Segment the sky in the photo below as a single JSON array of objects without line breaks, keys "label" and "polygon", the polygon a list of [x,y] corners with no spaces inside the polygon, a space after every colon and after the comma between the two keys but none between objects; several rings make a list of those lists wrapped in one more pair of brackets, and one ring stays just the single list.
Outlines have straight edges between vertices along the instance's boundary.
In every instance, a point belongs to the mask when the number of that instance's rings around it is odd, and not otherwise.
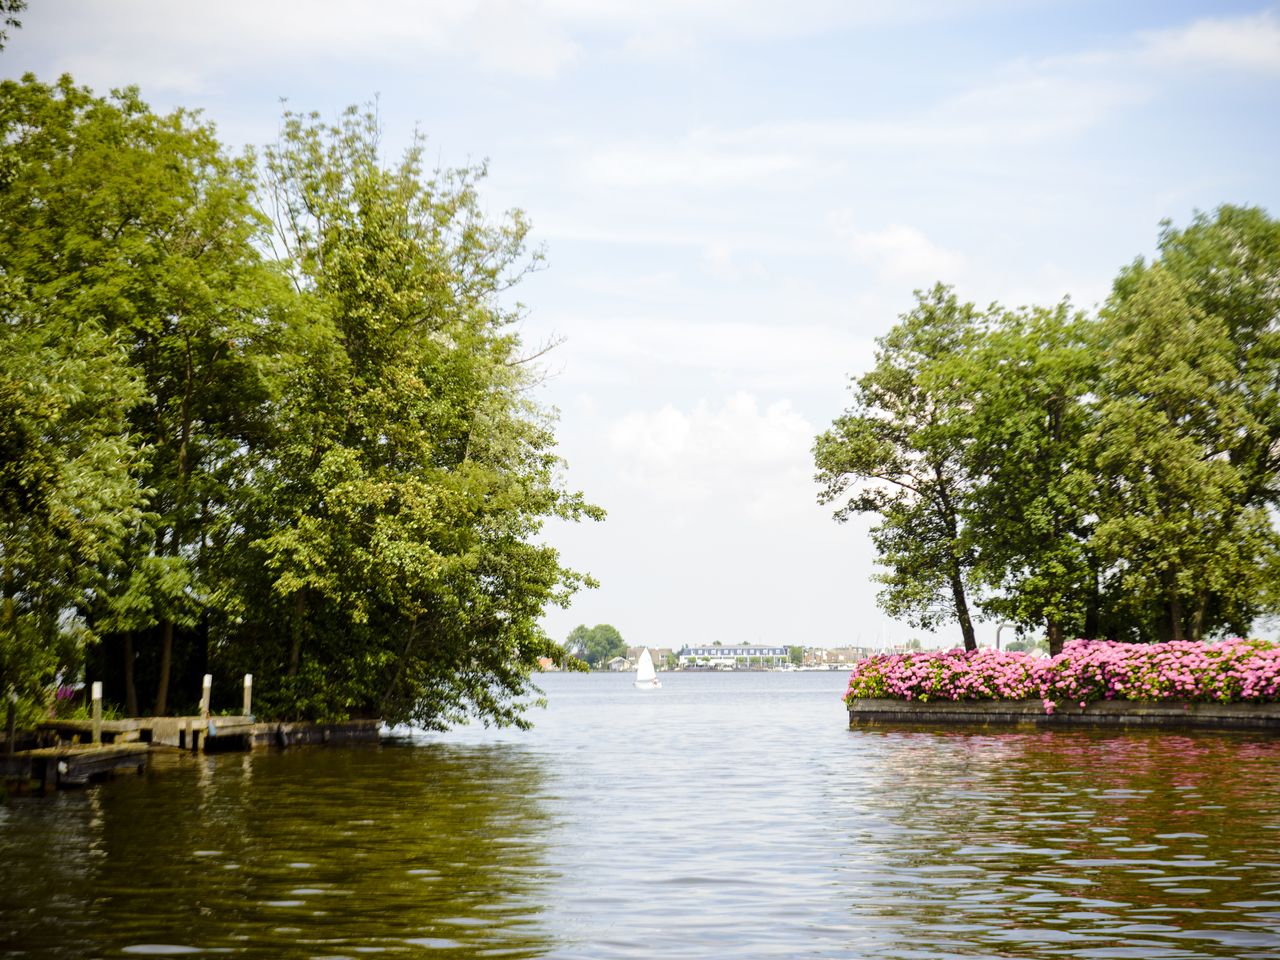
[{"label": "sky", "polygon": [[[1180,224],[1223,203],[1259,205],[1280,216],[1280,7],[1261,3],[1115,0],[789,0],[437,0],[433,2],[33,0],[0,58],[3,76],[68,74],[99,92],[135,83],[155,109],[200,108],[232,148],[274,142],[283,106],[336,118],[346,105],[376,101],[390,155],[423,131],[430,160],[445,167],[488,160],[483,202],[495,217],[516,206],[527,213],[548,263],[520,286],[526,343],[562,342],[549,354],[538,398],[557,409],[566,483],[609,511],[604,523],[553,524],[545,532],[570,567],[591,572],[601,583],[543,621],[558,640],[578,624],[613,623],[630,643],[676,647],[690,642],[889,645],[919,636],[930,646],[957,642],[954,627],[932,636],[881,615],[876,606],[875,558],[865,518],[838,525],[816,500],[811,442],[849,404],[848,382],[874,363],[875,343],[913,303],[913,290],[942,281],[974,303],[1098,305],[1120,266],[1153,251],[1162,219]],[[979,623],[979,642],[993,642],[997,624]]]}]

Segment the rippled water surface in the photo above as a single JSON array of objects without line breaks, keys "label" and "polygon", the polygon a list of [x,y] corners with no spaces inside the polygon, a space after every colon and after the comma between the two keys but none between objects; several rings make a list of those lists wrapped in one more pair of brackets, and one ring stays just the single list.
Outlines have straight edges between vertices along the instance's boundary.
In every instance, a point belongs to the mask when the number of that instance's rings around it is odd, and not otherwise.
[{"label": "rippled water surface", "polygon": [[18,797],[0,805],[0,950],[6,956],[81,958],[234,954],[255,957],[821,957],[932,960],[951,957],[1280,958],[1280,737],[1222,734],[846,729],[840,674],[666,674],[660,691],[635,691],[626,675],[549,675],[543,680],[551,702],[531,733],[470,729],[371,747],[167,759],[145,774],[46,799]]}]

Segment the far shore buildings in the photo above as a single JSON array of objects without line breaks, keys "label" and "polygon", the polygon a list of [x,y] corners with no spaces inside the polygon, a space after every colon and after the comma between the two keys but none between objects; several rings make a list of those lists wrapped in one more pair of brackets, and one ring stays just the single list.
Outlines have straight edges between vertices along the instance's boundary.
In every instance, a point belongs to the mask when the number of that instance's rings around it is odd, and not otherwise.
[{"label": "far shore buildings", "polygon": [[[734,645],[687,646],[678,650],[662,647],[647,647],[658,670],[781,670],[798,669],[791,657],[792,646]],[[799,670],[849,670],[861,659],[887,651],[857,646],[831,648],[804,647]],[[629,672],[635,669],[644,646],[628,647],[624,655],[614,657],[599,665],[596,669],[614,672]],[[546,672],[557,672],[562,668],[549,657],[539,658],[539,670]],[[896,648],[890,652],[902,652]]]},{"label": "far shore buildings", "polygon": [[785,646],[761,646],[757,645],[719,646],[684,647],[676,654],[680,669],[775,669],[783,667],[790,662],[790,648]]}]

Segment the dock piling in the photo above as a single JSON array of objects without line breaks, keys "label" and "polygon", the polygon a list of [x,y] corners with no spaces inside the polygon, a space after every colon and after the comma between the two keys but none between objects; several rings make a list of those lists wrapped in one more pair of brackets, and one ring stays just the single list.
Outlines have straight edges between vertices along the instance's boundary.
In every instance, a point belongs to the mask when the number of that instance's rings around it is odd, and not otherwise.
[{"label": "dock piling", "polygon": [[16,710],[18,699],[16,688],[11,685],[8,690],[7,703],[7,718],[6,727],[7,745],[6,749],[8,759],[11,764],[15,751],[16,729]]},{"label": "dock piling", "polygon": [[92,698],[92,743],[101,745],[102,739],[102,681],[93,681],[91,690]]},{"label": "dock piling", "polygon": [[204,674],[202,684],[202,691],[200,711],[200,716],[207,720],[210,711],[211,693],[212,675]]},{"label": "dock piling", "polygon": [[252,690],[253,678],[252,674],[245,673],[243,683],[243,706],[242,715],[246,717],[252,716],[251,709]]}]

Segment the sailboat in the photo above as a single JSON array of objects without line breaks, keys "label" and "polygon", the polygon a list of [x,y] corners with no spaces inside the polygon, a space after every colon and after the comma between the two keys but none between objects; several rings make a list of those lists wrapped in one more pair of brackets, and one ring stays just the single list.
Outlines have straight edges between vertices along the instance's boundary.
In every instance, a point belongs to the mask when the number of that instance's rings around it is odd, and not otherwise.
[{"label": "sailboat", "polygon": [[662,687],[657,677],[655,668],[649,650],[645,647],[639,659],[634,684],[637,689],[654,689]]}]

